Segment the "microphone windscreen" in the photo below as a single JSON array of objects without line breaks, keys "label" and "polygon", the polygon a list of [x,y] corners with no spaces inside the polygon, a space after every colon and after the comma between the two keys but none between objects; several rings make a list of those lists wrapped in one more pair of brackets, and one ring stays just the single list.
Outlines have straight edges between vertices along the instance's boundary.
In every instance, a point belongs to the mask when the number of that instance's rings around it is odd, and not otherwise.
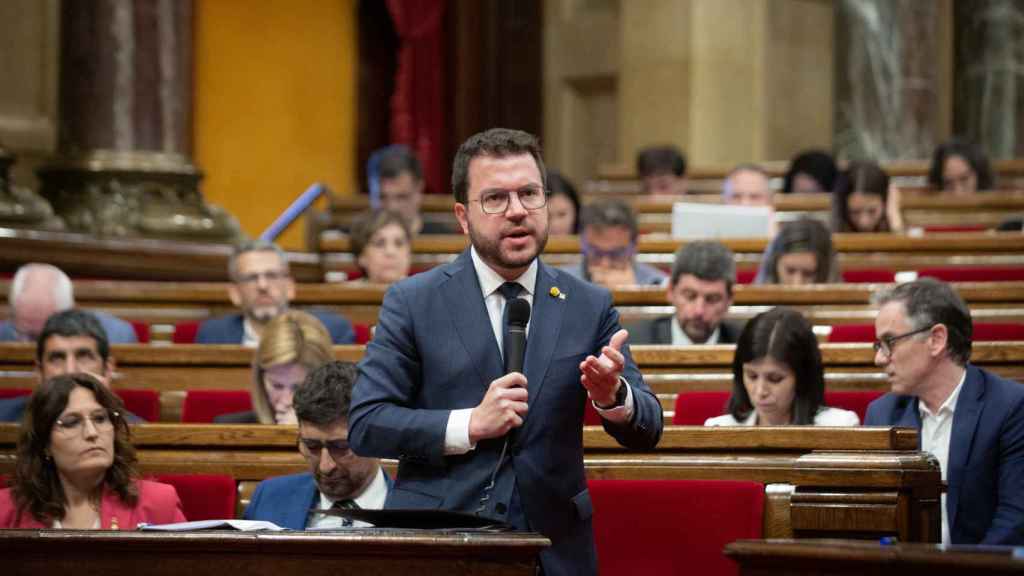
[{"label": "microphone windscreen", "polygon": [[510,326],[517,326],[523,328],[528,324],[531,313],[531,307],[528,301],[522,298],[515,298],[509,303],[508,316],[508,322]]}]

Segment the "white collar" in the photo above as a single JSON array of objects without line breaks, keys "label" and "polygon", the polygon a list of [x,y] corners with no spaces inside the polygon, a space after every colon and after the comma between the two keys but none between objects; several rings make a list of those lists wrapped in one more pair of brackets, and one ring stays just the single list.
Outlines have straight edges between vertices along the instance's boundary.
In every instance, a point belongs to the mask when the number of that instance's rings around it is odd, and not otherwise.
[{"label": "white collar", "polygon": [[[695,345],[692,341],[679,325],[678,318],[673,314],[670,319],[671,331],[671,344],[676,345]],[[718,344],[720,337],[720,324],[712,333],[704,344],[711,345]]]},{"label": "white collar", "polygon": [[[471,247],[471,258],[482,292],[485,299],[507,281],[482,260],[476,251],[475,247]],[[527,270],[514,281],[519,283],[529,295],[533,295],[535,291],[538,268],[538,259],[534,258]]]},{"label": "white collar", "polygon": [[936,414],[932,414],[924,402],[918,399],[919,414],[922,420],[926,417],[939,415],[948,410],[950,414],[955,412],[958,397],[965,382],[967,373],[965,368],[962,376],[957,386],[945,401],[939,408]]}]

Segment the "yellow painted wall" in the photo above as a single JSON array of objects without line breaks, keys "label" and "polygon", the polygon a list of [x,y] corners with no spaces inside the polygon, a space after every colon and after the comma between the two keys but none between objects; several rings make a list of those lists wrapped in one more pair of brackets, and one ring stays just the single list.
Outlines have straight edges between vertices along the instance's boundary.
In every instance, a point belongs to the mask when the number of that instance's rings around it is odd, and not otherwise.
[{"label": "yellow painted wall", "polygon": [[[202,186],[207,201],[222,205],[239,219],[244,231],[253,237],[261,233],[293,199],[312,183],[319,180],[341,195],[353,192],[356,179],[356,99],[357,25],[356,0],[195,0],[194,161],[207,174]],[[286,249],[303,249],[302,220],[293,224],[278,240]]]}]

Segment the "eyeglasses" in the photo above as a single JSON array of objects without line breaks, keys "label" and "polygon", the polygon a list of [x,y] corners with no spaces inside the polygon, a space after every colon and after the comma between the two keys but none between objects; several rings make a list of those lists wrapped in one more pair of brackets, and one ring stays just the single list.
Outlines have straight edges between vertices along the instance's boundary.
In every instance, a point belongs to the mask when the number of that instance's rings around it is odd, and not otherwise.
[{"label": "eyeglasses", "polygon": [[885,336],[874,341],[873,348],[876,353],[880,352],[887,357],[891,356],[895,344],[900,341],[911,336],[931,330],[936,325],[933,324],[926,327],[901,334],[893,336]]},{"label": "eyeglasses", "polygon": [[609,260],[615,262],[622,262],[628,260],[634,255],[637,245],[633,242],[623,247],[607,250],[600,249],[590,244],[585,241],[581,240],[581,251],[587,260],[594,262],[604,260]]},{"label": "eyeglasses", "polygon": [[301,449],[306,457],[315,460],[319,460],[322,454],[322,450],[326,447],[329,454],[334,461],[339,461],[344,459],[353,454],[347,441],[343,440],[334,440],[325,442],[318,440],[303,438],[299,438],[299,444]]},{"label": "eyeglasses", "polygon": [[524,209],[529,210],[536,210],[545,206],[548,193],[545,189],[539,186],[526,186],[517,190],[491,189],[482,192],[479,200],[473,200],[479,202],[484,213],[491,214],[502,214],[508,209],[511,194],[515,193]]},{"label": "eyeglasses", "polygon": [[262,277],[267,283],[282,281],[281,280],[288,279],[289,275],[286,271],[268,271],[241,275],[236,278],[236,282],[242,284],[257,284]]},{"label": "eyeglasses", "polygon": [[93,427],[96,431],[101,433],[108,432],[114,428],[114,420],[121,415],[115,411],[108,412],[104,411],[95,413],[86,417],[76,414],[70,414],[65,417],[57,419],[55,423],[55,429],[60,433],[68,436],[81,433],[85,428],[86,421],[91,422]]}]

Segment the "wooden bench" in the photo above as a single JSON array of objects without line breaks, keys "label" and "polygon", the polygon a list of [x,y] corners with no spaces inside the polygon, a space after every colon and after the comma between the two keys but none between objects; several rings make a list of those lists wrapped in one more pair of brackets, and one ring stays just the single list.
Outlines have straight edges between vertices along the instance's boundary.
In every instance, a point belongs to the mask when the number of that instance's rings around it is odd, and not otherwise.
[{"label": "wooden bench", "polygon": [[[131,321],[146,323],[154,342],[170,342],[175,323],[201,321],[207,318],[237,311],[227,296],[228,283],[120,281],[81,280],[74,283],[78,306],[105,311]],[[799,286],[755,285],[736,285],[734,292],[734,303],[729,314],[731,318],[745,320],[775,305],[784,304],[796,307],[806,314],[813,324],[821,326],[871,322],[876,311],[869,305],[871,295],[881,288],[877,284],[836,284]],[[379,285],[299,283],[292,304],[297,307],[327,307],[341,314],[356,324],[372,325],[376,323],[385,288]],[[1000,322],[1024,322],[1024,282],[993,282],[989,283],[954,283],[957,290],[969,304],[977,321]],[[645,286],[613,290],[613,298],[624,323],[673,313],[662,287]],[[0,281],[0,293],[8,292],[10,281]],[[0,319],[8,315],[7,305],[0,305]]]},{"label": "wooden bench", "polygon": [[[584,428],[585,468],[589,479],[729,479],[755,481],[766,485],[764,536],[769,538],[847,536],[866,538],[897,536],[903,541],[938,541],[940,472],[934,459],[917,451],[917,432],[909,429],[885,428],[826,428],[804,427],[712,429],[668,426],[656,451],[633,454],[618,446],[599,426]],[[191,473],[231,474],[239,483],[240,509],[246,505],[256,484],[266,477],[304,471],[307,467],[296,447],[295,426],[240,426],[148,424],[133,427],[133,442],[138,451],[140,469],[144,474]],[[0,425],[0,474],[12,474],[17,428],[13,424]],[[384,462],[393,472],[395,462]]]},{"label": "wooden bench", "polygon": [[[158,390],[161,401],[161,421],[180,421],[181,409],[186,390],[245,390],[250,386],[252,349],[229,345],[181,345],[162,347],[139,345],[120,345],[111,349],[118,365],[113,387]],[[659,398],[666,413],[671,416],[677,394],[682,391],[730,390],[732,385],[731,367],[735,348],[729,345],[683,347],[663,346],[635,346],[630,349],[648,384]],[[884,375],[873,363],[874,353],[870,344],[821,344],[827,387],[831,390],[884,390],[888,387]],[[1009,378],[1024,381],[1024,342],[986,342],[973,344],[972,363]],[[2,343],[0,347],[0,388],[32,388],[36,380],[34,369],[34,347],[28,344]],[[358,361],[365,351],[363,346],[335,346],[334,353],[339,360]]]}]

